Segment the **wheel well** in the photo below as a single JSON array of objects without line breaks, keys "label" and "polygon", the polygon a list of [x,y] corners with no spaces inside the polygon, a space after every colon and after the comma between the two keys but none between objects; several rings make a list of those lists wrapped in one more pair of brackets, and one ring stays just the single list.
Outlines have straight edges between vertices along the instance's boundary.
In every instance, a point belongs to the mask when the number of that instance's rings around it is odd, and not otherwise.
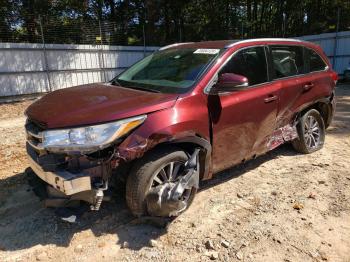
[{"label": "wheel well", "polygon": [[[199,154],[200,170],[200,180],[205,179],[206,173],[206,167],[207,169],[209,163],[207,163],[208,159],[207,158],[207,149],[200,145],[196,143],[190,142],[178,142],[170,143],[166,142],[158,145],[151,150],[149,151],[155,150],[159,150],[160,148],[167,147],[167,148],[172,147],[181,149],[185,151],[189,156],[193,153],[196,148],[200,148],[201,150]],[[208,153],[211,154],[211,151]]]},{"label": "wheel well", "polygon": [[302,115],[308,111],[312,109],[316,109],[321,115],[324,121],[326,129],[329,126],[331,118],[331,113],[332,111],[331,104],[324,102],[318,102],[308,107],[302,111],[300,115]]},{"label": "wheel well", "polygon": [[[202,148],[199,155],[200,167],[201,167],[200,174],[200,180],[205,179],[207,175],[208,169],[209,161],[207,156],[211,154],[211,148],[209,152],[207,152],[207,149],[200,145],[192,142],[166,142],[159,144],[154,147],[144,154],[149,154],[155,151],[160,150],[164,148],[175,148],[183,150],[190,156],[194,152],[195,148]],[[126,181],[128,175],[131,167],[135,164],[135,161],[137,161],[141,158],[137,158],[133,160],[128,162],[121,161],[119,165],[116,169],[116,173],[113,177],[122,181]]]}]

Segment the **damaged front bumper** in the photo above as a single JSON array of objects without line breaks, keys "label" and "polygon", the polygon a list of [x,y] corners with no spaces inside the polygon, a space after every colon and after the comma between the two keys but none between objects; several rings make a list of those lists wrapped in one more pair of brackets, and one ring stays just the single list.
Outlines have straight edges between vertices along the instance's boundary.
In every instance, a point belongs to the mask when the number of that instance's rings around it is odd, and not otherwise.
[{"label": "damaged front bumper", "polygon": [[101,204],[103,199],[110,199],[103,194],[108,188],[108,180],[110,179],[112,170],[111,165],[111,160],[114,154],[108,150],[103,152],[101,151],[96,155],[82,155],[77,152],[74,154],[52,153],[47,151],[41,147],[42,141],[42,137],[40,127],[34,123],[27,121],[26,127],[27,141],[26,146],[29,163],[32,170],[45,184],[45,194],[44,203],[46,207],[61,207],[70,205],[83,201],[89,203],[91,210],[99,210]]},{"label": "damaged front bumper", "polygon": [[[41,165],[41,158],[51,156],[55,157],[54,153],[41,156],[27,143],[27,151],[30,167],[36,175],[45,185],[45,196],[40,196],[44,201],[44,205],[47,207],[60,207],[75,206],[81,201],[83,201],[90,204],[90,210],[99,210],[102,200],[109,200],[109,197],[106,197],[104,193],[108,188],[108,179],[104,180],[102,174],[105,174],[107,169],[105,168],[106,164],[97,165],[91,168],[83,169],[78,172],[72,172],[59,166],[61,165],[59,161],[52,161],[53,163]],[[75,159],[74,161],[79,161],[79,159]],[[90,173],[93,169],[94,173]]]},{"label": "damaged front bumper", "polygon": [[35,174],[52,187],[68,196],[79,193],[85,191],[92,190],[91,180],[90,176],[83,173],[73,174],[65,170],[52,172],[50,171],[44,171],[43,169],[36,161],[33,157],[33,154],[28,153],[28,159],[31,167]]}]

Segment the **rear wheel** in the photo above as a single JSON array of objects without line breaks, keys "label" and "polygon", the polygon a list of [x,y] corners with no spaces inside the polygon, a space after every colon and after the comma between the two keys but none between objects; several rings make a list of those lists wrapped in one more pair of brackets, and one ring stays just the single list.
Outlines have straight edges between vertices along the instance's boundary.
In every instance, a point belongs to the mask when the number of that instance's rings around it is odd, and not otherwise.
[{"label": "rear wheel", "polygon": [[[165,183],[174,182],[178,181],[182,177],[185,163],[188,159],[188,155],[182,150],[175,148],[168,148],[155,151],[138,160],[132,169],[127,180],[126,191],[126,198],[127,204],[132,213],[137,216],[147,215],[147,208],[146,199],[148,192],[152,189]],[[181,198],[186,204],[182,210],[178,210],[178,213],[184,212],[192,202],[196,193],[196,189],[193,188],[189,190],[185,190]]]},{"label": "rear wheel", "polygon": [[325,125],[322,117],[318,111],[314,109],[311,109],[304,114],[301,118],[297,126],[298,138],[293,141],[292,144],[295,150],[302,153],[308,154],[316,151],[322,148],[324,143],[325,137]]}]

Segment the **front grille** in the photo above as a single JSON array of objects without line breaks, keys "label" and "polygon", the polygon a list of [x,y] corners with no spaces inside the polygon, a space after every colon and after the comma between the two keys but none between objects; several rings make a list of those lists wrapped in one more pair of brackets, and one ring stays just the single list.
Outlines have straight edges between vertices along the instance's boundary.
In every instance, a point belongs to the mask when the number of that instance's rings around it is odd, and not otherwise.
[{"label": "front grille", "polygon": [[32,147],[37,151],[44,151],[44,149],[42,145],[43,137],[43,133],[42,135],[43,128],[38,125],[34,122],[28,119],[25,125],[26,132],[27,136],[27,140],[28,144]]}]

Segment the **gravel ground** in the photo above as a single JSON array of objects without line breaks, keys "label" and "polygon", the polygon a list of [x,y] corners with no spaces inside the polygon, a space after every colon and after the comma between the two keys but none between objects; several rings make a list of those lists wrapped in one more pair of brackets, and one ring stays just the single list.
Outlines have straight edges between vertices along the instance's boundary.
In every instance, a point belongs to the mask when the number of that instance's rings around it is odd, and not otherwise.
[{"label": "gravel ground", "polygon": [[323,149],[310,155],[296,154],[289,145],[284,145],[265,155],[249,162],[216,175],[214,179],[204,184],[190,209],[164,228],[134,219],[126,208],[122,194],[118,194],[111,203],[103,203],[103,208],[98,212],[87,212],[77,224],[67,224],[58,220],[50,209],[45,209],[27,184],[23,171],[28,167],[24,149],[23,111],[31,102],[0,105],[0,261],[180,261],[339,261],[350,262],[350,85],[337,87],[337,113],[333,124],[327,131],[326,142]]}]

